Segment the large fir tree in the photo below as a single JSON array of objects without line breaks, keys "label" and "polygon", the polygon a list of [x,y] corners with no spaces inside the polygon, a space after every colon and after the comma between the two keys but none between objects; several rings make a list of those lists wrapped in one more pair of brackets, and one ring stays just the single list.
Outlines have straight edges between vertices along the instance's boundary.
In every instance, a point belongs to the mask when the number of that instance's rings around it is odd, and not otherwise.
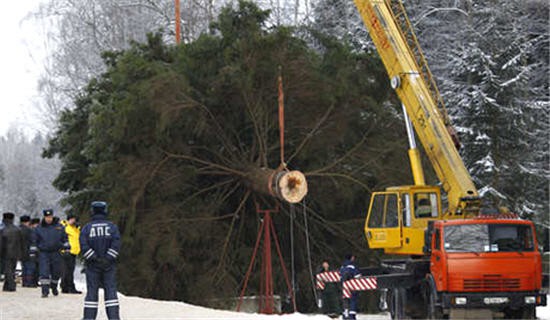
[{"label": "large fir tree", "polygon": [[[175,299],[204,304],[215,298],[237,296],[252,251],[260,217],[255,211],[255,201],[262,206],[274,205],[251,190],[245,174],[252,168],[278,167],[277,79],[279,67],[284,78],[286,113],[286,146],[288,167],[306,172],[310,187],[307,204],[295,207],[306,215],[296,219],[296,243],[305,243],[303,218],[308,218],[314,265],[328,257],[336,266],[344,254],[353,250],[366,264],[375,257],[368,252],[362,229],[370,190],[410,182],[403,126],[391,102],[385,71],[375,56],[356,52],[331,38],[311,33],[308,38],[315,38],[316,50],[312,49],[288,28],[267,28],[264,23],[269,14],[250,3],[240,1],[238,9],[225,8],[213,26],[214,35],[203,35],[193,42],[176,47],[164,45],[159,36],[150,36],[146,44],[134,43],[129,50],[104,53],[107,72],[89,83],[72,109],[62,112],[59,129],[51,140],[45,156],[59,155],[64,165],[54,185],[68,193],[67,202],[84,213],[93,198],[109,201],[113,219],[119,224],[123,237],[120,270],[120,285],[123,292],[163,299]],[[302,245],[295,247],[299,305],[302,310],[313,305],[307,249]],[[285,205],[275,219],[285,257],[289,255],[289,208]],[[258,277],[253,277],[250,287],[258,287]]]}]

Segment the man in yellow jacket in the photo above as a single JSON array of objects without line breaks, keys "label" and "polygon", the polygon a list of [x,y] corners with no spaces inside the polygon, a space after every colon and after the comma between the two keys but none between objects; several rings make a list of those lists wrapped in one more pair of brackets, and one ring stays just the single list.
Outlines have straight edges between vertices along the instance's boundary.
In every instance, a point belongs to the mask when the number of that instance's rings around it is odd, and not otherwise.
[{"label": "man in yellow jacket", "polygon": [[74,274],[77,255],[80,253],[80,245],[79,241],[80,231],[80,227],[77,223],[77,217],[71,213],[67,214],[67,219],[62,221],[61,224],[65,227],[65,231],[68,237],[70,248],[70,252],[63,252],[63,275],[61,281],[61,285],[62,293],[73,293],[80,294],[81,291],[76,290],[74,282]]}]

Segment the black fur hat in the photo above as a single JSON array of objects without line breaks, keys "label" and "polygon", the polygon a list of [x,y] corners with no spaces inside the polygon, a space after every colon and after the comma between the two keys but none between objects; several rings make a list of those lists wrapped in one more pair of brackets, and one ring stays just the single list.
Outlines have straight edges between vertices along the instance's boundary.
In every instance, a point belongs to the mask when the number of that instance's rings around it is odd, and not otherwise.
[{"label": "black fur hat", "polygon": [[4,213],[3,214],[3,219],[6,220],[13,220],[15,217],[14,213],[8,212]]}]

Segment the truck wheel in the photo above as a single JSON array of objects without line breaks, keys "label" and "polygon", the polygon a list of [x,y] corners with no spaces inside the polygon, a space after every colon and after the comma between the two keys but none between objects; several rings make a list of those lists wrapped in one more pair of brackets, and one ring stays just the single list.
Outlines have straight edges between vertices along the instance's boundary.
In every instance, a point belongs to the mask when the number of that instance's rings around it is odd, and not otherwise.
[{"label": "truck wheel", "polygon": [[425,319],[443,319],[444,316],[442,306],[438,305],[437,294],[434,283],[433,282],[433,278],[430,276],[424,281],[422,286],[423,290],[423,301],[425,309]]},{"label": "truck wheel", "polygon": [[428,296],[427,307],[427,319],[433,320],[438,319],[443,319],[443,312],[441,307],[437,305],[437,302],[435,294],[431,289]]},{"label": "truck wheel", "polygon": [[437,301],[435,299],[435,295],[431,291],[429,296],[428,303],[428,319],[432,320],[439,319],[443,319],[443,311],[440,306],[436,305]]},{"label": "truck wheel", "polygon": [[505,310],[505,315],[507,319],[536,319],[536,310],[534,306],[524,306],[524,307],[517,309],[511,309]]},{"label": "truck wheel", "polygon": [[405,289],[401,288],[394,288],[389,291],[389,308],[390,314],[392,319],[397,320],[405,319],[405,302],[406,294]]}]

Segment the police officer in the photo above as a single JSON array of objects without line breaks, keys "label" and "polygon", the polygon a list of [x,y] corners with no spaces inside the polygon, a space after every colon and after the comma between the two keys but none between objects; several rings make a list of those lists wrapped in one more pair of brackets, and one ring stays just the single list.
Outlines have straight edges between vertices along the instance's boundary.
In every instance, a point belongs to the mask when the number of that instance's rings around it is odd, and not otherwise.
[{"label": "police officer", "polygon": [[[341,280],[343,286],[343,282],[355,278],[360,277],[361,275],[355,264],[355,255],[349,254],[345,256],[345,260],[340,269]],[[343,320],[355,320],[357,312],[357,303],[358,293],[353,291],[350,299],[344,299]]]},{"label": "police officer", "polygon": [[30,223],[30,227],[33,229],[35,229],[39,226],[40,222],[40,219],[38,218],[32,218]]},{"label": "police officer", "polygon": [[20,228],[22,233],[23,243],[23,248],[24,250],[21,258],[22,264],[22,287],[37,287],[34,279],[34,275],[36,271],[36,258],[34,253],[31,258],[30,250],[32,243],[32,238],[33,230],[30,226],[31,219],[29,215],[24,215],[20,217]]},{"label": "police officer", "polygon": [[15,270],[17,262],[21,257],[23,253],[23,240],[21,230],[16,226],[13,223],[15,216],[12,212],[7,212],[3,214],[3,221],[4,226],[0,233],[0,259],[3,260],[5,280],[4,280],[3,291],[16,291],[15,274]]},{"label": "police officer", "polygon": [[41,218],[32,218],[30,224],[30,226],[33,232],[31,236],[31,247],[29,250],[29,255],[30,259],[34,264],[34,271],[32,280],[33,286],[33,287],[37,287],[39,284],[38,285],[39,273],[39,266],[38,253],[36,248],[32,242],[32,237],[34,237],[34,233],[37,228],[39,227]]},{"label": "police officer", "polygon": [[61,250],[70,250],[68,239],[63,226],[54,219],[54,213],[52,209],[43,210],[44,217],[39,227],[35,229],[32,251],[38,249],[39,253],[40,284],[42,289],[42,298],[48,297],[50,287],[54,296],[58,296],[58,285],[61,273],[62,264],[61,255]]},{"label": "police officer", "polygon": [[102,201],[94,201],[91,205],[91,221],[82,228],[80,236],[80,241],[81,251],[86,262],[86,275],[87,291],[84,304],[84,320],[96,319],[98,307],[98,288],[103,285],[105,296],[104,298],[107,316],[109,320],[119,319],[119,304],[117,296],[116,275],[116,260],[119,254],[120,244],[120,234],[117,226],[111,222],[107,220],[107,203]]}]

